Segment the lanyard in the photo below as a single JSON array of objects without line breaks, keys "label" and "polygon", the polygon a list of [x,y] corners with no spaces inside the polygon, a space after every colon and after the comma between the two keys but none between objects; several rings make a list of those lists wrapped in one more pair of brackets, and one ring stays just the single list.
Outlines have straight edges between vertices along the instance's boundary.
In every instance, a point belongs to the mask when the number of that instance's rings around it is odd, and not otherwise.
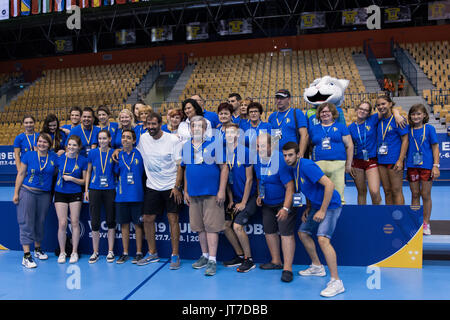
[{"label": "lanyard", "polygon": [[327,128],[329,129],[325,131],[324,127],[325,126],[321,125],[322,129],[325,134],[325,137],[328,137],[328,134],[331,129],[334,125],[334,122],[332,125]]},{"label": "lanyard", "polygon": [[389,122],[388,122],[386,130],[384,130],[384,121],[381,122],[382,132],[382,139],[384,142],[385,137],[391,122],[393,118],[393,114],[390,118]]},{"label": "lanyard", "polygon": [[33,145],[32,145],[29,139],[27,134],[26,133],[25,131],[25,135],[27,139],[28,143],[30,147],[30,151],[34,150],[33,149],[33,146],[36,143],[36,133],[33,133]]},{"label": "lanyard", "polygon": [[110,149],[108,147],[108,149],[105,159],[105,165],[103,165],[102,156],[102,152],[99,148],[100,153],[99,151],[101,166],[103,176],[104,175],[106,167],[108,161],[107,161],[109,154]]},{"label": "lanyard", "polygon": [[[230,169],[231,172],[234,166],[234,162],[236,154],[237,153],[233,152],[233,157],[231,162],[227,161],[228,165]],[[228,157],[227,158],[228,160]]]},{"label": "lanyard", "polygon": [[93,126],[90,133],[89,140],[87,137],[84,130],[83,125],[81,125],[81,129],[84,136],[87,142],[87,145],[90,145],[91,137],[92,139],[92,134],[94,130],[92,129],[94,129]]},{"label": "lanyard", "polygon": [[366,122],[363,123],[364,131],[364,142],[363,142],[361,137],[360,128],[358,124],[356,123],[359,139],[363,147],[367,146],[366,145],[367,138],[366,136],[367,132],[365,124]]},{"label": "lanyard", "polygon": [[293,178],[295,178],[296,190],[296,192],[300,192],[299,185],[298,181],[299,181],[300,178],[299,173],[300,163],[300,159],[298,159],[297,162],[297,175]]},{"label": "lanyard", "polygon": [[47,164],[48,160],[48,154],[47,152],[46,159],[45,163],[43,167],[41,166],[41,162],[39,154],[39,150],[37,153],[39,166],[40,170],[41,173],[43,169],[44,170]]},{"label": "lanyard", "polygon": [[106,126],[104,127],[99,126],[101,131],[102,130],[104,130],[102,129],[107,128],[108,131],[110,131],[110,122],[106,128]]},{"label": "lanyard", "polygon": [[[265,170],[266,171],[261,170],[261,184],[264,184],[264,180],[266,180],[262,177],[266,176],[269,171],[269,169],[271,165],[272,157],[271,157],[267,165],[268,166],[264,168]],[[261,161],[261,165],[262,166],[263,166],[263,164]],[[261,169],[263,169],[262,167],[261,167]]]},{"label": "lanyard", "polygon": [[420,151],[420,147],[423,145],[425,138],[426,123],[425,125],[424,123],[423,127],[423,131],[422,140],[420,146],[418,145],[417,141],[414,136],[413,132],[413,128],[411,128],[411,135],[414,140],[417,150],[418,151]]},{"label": "lanyard", "polygon": [[[65,171],[65,170],[67,163],[68,158],[66,155],[65,162],[63,169],[63,175],[68,174],[70,173],[66,172]],[[76,157],[74,166],[71,173],[70,174],[70,175],[74,173],[75,169],[77,166],[78,154]]]},{"label": "lanyard", "polygon": [[276,118],[277,123],[278,125],[278,129],[284,121],[287,116],[291,110],[291,108],[289,108],[289,109],[286,113],[281,121],[281,123],[278,119],[279,111],[277,111]]},{"label": "lanyard", "polygon": [[122,159],[124,163],[128,170],[129,171],[131,171],[131,167],[134,159],[135,153],[134,151],[132,157],[130,164],[130,165],[127,164],[125,160],[123,154],[125,153],[122,153]]}]

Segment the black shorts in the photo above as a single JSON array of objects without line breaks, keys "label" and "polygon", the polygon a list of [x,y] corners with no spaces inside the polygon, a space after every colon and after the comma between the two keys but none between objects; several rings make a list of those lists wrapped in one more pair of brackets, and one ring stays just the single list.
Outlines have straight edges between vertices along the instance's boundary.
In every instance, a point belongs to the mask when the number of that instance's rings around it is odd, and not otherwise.
[{"label": "black shorts", "polygon": [[276,215],[283,206],[282,204],[274,206],[271,206],[264,204],[262,208],[263,227],[266,234],[273,234],[279,232],[281,236],[290,236],[294,234],[295,230],[297,214],[296,208],[291,208],[287,219],[283,221],[277,221]]},{"label": "black shorts", "polygon": [[142,215],[142,202],[115,202],[116,216],[116,223],[121,224],[128,224],[132,221],[134,225],[142,225],[141,219]]},{"label": "black shorts", "polygon": [[165,209],[167,213],[178,213],[181,209],[181,204],[179,205],[176,203],[173,197],[170,197],[171,191],[172,189],[161,191],[154,190],[147,187],[145,187],[144,203],[144,207],[143,214],[146,215],[162,215]]},{"label": "black shorts", "polygon": [[54,201],[55,203],[60,202],[64,203],[81,202],[83,201],[83,195],[81,192],[77,193],[65,193],[55,192]]},{"label": "black shorts", "polygon": [[257,208],[256,199],[256,194],[248,199],[246,206],[243,210],[235,214],[230,212],[227,209],[225,215],[225,220],[228,221],[233,220],[234,223],[245,226],[253,215],[256,213],[258,206]]}]

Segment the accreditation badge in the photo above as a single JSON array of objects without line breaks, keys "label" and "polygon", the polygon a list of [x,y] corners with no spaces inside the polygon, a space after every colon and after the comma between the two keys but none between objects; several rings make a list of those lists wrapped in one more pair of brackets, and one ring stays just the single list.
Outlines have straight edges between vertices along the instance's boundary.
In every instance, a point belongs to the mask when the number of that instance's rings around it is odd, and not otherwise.
[{"label": "accreditation badge", "polygon": [[413,163],[415,166],[419,166],[423,165],[423,153],[421,152],[415,152],[413,155]]},{"label": "accreditation badge", "polygon": [[100,187],[103,188],[107,188],[108,186],[108,181],[107,176],[103,175],[99,177]]},{"label": "accreditation badge", "polygon": [[378,150],[378,154],[381,155],[387,155],[388,153],[388,147],[386,143],[384,142],[379,146]]},{"label": "accreditation badge", "polygon": [[303,205],[302,202],[302,194],[300,193],[294,193],[293,196],[293,207],[301,207]]},{"label": "accreditation badge", "polygon": [[322,138],[322,149],[325,150],[330,150],[331,148],[331,141],[329,137],[326,137]]},{"label": "accreditation badge", "polygon": [[131,172],[127,172],[127,184],[132,185],[134,184],[134,176],[133,172],[129,171]]}]

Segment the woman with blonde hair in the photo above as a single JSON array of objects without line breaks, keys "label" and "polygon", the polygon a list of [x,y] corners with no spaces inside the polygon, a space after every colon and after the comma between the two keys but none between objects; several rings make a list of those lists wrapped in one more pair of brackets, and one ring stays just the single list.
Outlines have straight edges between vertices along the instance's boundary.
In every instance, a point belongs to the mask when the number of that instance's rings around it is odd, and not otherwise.
[{"label": "woman with blonde hair", "polygon": [[114,137],[113,136],[114,140],[112,141],[112,145],[114,149],[122,148],[122,133],[124,129],[132,130],[136,131],[136,125],[133,114],[130,110],[126,109],[122,109],[124,110],[121,110],[118,116],[117,121],[119,124],[118,128]]},{"label": "woman with blonde hair", "polygon": [[140,136],[146,132],[147,132],[147,128],[145,127],[146,123],[147,116],[151,114],[153,110],[151,106],[147,105],[144,105],[139,108],[139,116],[140,124],[137,124],[134,130],[136,134],[136,141],[135,146],[139,143]]},{"label": "woman with blonde hair", "polygon": [[164,124],[161,128],[161,130],[166,132],[169,133],[177,134],[179,125],[184,119],[182,109],[181,109],[173,108],[175,109],[170,109],[167,113],[167,124]]}]

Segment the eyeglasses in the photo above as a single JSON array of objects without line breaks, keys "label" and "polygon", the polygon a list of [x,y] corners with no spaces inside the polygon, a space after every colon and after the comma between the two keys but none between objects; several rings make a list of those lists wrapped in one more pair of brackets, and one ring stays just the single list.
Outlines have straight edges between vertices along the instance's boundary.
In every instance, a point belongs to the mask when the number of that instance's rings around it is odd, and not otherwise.
[{"label": "eyeglasses", "polygon": [[358,109],[358,110],[363,111],[367,113],[371,112],[370,111],[369,109],[359,108]]}]

